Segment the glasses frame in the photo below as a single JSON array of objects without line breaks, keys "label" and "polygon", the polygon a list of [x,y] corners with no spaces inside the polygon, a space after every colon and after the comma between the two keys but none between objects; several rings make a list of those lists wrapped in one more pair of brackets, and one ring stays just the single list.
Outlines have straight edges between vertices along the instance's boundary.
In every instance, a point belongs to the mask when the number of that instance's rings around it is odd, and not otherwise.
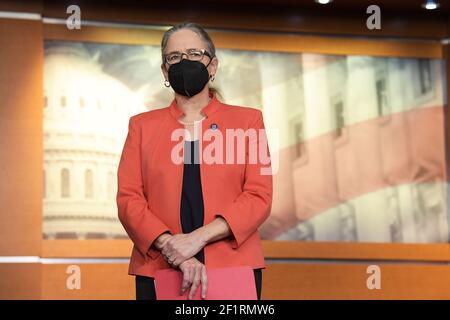
[{"label": "glasses frame", "polygon": [[[189,59],[189,53],[176,51],[166,54],[164,54],[164,62],[168,64],[168,65],[172,65],[178,63],[183,59],[183,55],[185,55],[188,60],[195,61],[201,61],[205,55],[211,60],[213,59],[213,56],[205,49],[191,48],[186,51],[195,50],[201,51],[202,55],[199,60],[193,60]],[[179,61],[170,63],[168,60],[168,56],[179,52],[180,56],[180,60]]]}]

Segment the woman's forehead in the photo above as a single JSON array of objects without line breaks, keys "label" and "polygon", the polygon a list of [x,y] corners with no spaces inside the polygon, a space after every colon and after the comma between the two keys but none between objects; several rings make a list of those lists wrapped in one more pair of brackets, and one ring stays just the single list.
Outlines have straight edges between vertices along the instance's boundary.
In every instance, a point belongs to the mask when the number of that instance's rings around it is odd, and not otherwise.
[{"label": "woman's forehead", "polygon": [[165,49],[166,52],[179,51],[183,51],[187,49],[194,48],[204,48],[205,45],[201,38],[198,34],[191,30],[187,29],[183,29],[177,31],[170,36]]}]

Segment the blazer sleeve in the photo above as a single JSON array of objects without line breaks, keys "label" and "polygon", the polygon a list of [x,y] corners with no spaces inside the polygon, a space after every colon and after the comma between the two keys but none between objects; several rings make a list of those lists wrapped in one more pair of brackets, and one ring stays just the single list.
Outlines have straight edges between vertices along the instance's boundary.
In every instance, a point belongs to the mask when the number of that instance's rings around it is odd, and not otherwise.
[{"label": "blazer sleeve", "polygon": [[116,198],[118,209],[118,215],[119,219],[131,240],[144,257],[148,255],[154,260],[161,252],[152,246],[155,239],[165,232],[170,232],[170,230],[150,209],[143,190],[143,184],[141,166],[141,157],[140,150],[141,132],[137,126],[136,121],[136,116],[132,116],[129,121],[128,132],[119,163],[117,175],[118,181],[118,189]]},{"label": "blazer sleeve", "polygon": [[[234,238],[232,244],[232,248],[236,249],[244,243],[258,228],[268,217],[270,214],[272,203],[272,197],[273,187],[272,174],[261,175],[261,168],[266,168],[271,170],[271,162],[268,164],[261,164],[259,154],[256,163],[249,163],[247,153],[245,173],[245,179],[242,193],[230,204],[225,207],[223,211],[214,215],[223,217],[227,222],[232,232]],[[257,110],[255,118],[249,128],[257,129],[256,139],[249,139],[247,150],[251,150],[256,146],[255,150],[259,153],[261,147],[266,144],[267,155],[270,157],[262,114],[261,110]],[[259,139],[259,130],[262,129],[263,139]]]}]

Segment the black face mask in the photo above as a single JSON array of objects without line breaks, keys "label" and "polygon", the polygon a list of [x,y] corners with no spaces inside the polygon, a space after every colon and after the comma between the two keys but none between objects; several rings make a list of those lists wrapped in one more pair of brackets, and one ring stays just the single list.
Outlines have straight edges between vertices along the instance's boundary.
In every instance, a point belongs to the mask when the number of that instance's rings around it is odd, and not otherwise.
[{"label": "black face mask", "polygon": [[202,62],[198,61],[192,61],[187,59],[183,59],[177,63],[170,66],[168,71],[169,81],[171,86],[176,93],[186,96],[191,97],[201,92],[209,80],[209,74],[207,68],[211,60],[206,67]]}]

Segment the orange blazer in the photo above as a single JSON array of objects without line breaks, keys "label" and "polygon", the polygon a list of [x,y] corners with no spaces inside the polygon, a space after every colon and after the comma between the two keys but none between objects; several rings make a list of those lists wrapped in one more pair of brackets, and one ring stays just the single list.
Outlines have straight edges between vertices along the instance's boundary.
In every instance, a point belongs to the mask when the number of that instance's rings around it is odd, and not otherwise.
[{"label": "orange blazer", "polygon": [[[150,246],[158,236],[167,231],[173,234],[182,233],[180,210],[183,172],[184,164],[172,161],[171,154],[178,146],[183,145],[183,138],[173,141],[172,134],[175,129],[183,130],[184,126],[176,120],[184,114],[174,99],[168,107],[141,113],[130,117],[128,132],[124,145],[118,168],[118,190],[116,199],[118,208],[118,216],[127,233],[134,244],[129,267],[129,274],[153,277],[156,270],[171,267],[157,249]],[[204,250],[206,268],[246,265],[256,268],[266,268],[258,228],[269,216],[272,204],[272,175],[261,174],[260,168],[270,168],[270,162],[261,163],[259,155],[257,161],[249,161],[248,151],[244,161],[228,164],[224,159],[223,164],[203,161],[200,165],[200,171],[204,205],[204,225],[208,224],[218,216],[222,216],[230,226],[233,236],[205,245]],[[226,129],[265,129],[261,111],[252,108],[228,105],[219,101],[214,94],[211,100],[201,111],[207,116],[202,122],[202,133],[211,128],[219,130],[225,143]],[[264,142],[267,151],[266,156],[270,157],[265,132],[263,138],[244,138],[246,149],[256,145],[259,149]],[[214,138],[200,137],[200,151],[204,152]],[[235,143],[235,152],[239,143]]]}]

